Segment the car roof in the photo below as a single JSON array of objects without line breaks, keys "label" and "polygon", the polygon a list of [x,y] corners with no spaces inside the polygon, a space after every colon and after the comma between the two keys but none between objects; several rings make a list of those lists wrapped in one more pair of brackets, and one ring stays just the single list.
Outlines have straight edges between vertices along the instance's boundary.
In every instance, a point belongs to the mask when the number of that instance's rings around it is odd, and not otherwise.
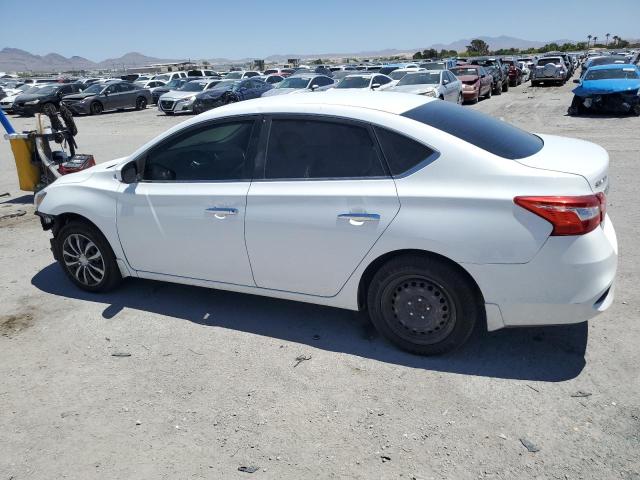
[{"label": "car roof", "polygon": [[[311,105],[341,107],[349,107],[379,111],[398,115],[429,102],[439,100],[422,96],[393,92],[348,91],[333,90],[328,91],[308,93],[297,95],[284,95],[264,97],[244,102],[235,103],[224,107],[229,114],[239,113],[243,114],[258,113],[267,113],[271,111],[281,111],[283,107],[297,107]],[[202,115],[216,117],[221,109],[214,109]]]}]

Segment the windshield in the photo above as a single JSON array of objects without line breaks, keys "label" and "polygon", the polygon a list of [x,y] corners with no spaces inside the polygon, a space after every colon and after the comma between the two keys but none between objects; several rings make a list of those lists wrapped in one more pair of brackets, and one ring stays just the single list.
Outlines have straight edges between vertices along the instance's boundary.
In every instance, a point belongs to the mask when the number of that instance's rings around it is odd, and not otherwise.
[{"label": "windshield", "polygon": [[278,84],[277,88],[286,88],[301,89],[306,88],[309,82],[309,78],[297,77],[289,77],[284,80]]},{"label": "windshield", "polygon": [[188,82],[178,89],[180,91],[195,92],[202,91],[204,88],[206,84],[205,83],[197,82]]},{"label": "windshield", "polygon": [[444,70],[446,65],[442,62],[429,62],[431,63],[426,63],[420,64],[420,67],[429,70]]},{"label": "windshield", "polygon": [[639,78],[637,70],[634,68],[619,68],[617,69],[612,68],[608,69],[589,70],[585,76],[585,80],[593,80],[616,79],[637,79]]},{"label": "windshield", "polygon": [[430,84],[440,84],[440,73],[424,72],[419,73],[410,73],[406,75],[398,82],[397,86],[407,85]]},{"label": "windshield", "polygon": [[612,56],[608,57],[598,58],[592,60],[589,66],[603,65],[619,63],[629,63],[627,59],[625,57],[617,56]]},{"label": "windshield", "polygon": [[269,70],[265,70],[264,73],[265,77],[267,75],[274,74],[278,73],[278,70],[274,69],[267,69]]},{"label": "windshield", "polygon": [[58,85],[48,85],[37,90],[37,93],[44,94],[48,94],[55,93],[56,91],[59,87]]},{"label": "windshield", "polygon": [[164,86],[168,87],[172,89],[181,86],[184,82],[184,80],[178,79],[173,79]]},{"label": "windshield", "polygon": [[225,77],[225,79],[241,79],[243,74],[241,73],[243,72],[229,72]]},{"label": "windshield", "polygon": [[341,80],[335,88],[367,88],[371,79],[363,77],[352,76],[350,77],[346,77]]},{"label": "windshield", "polygon": [[399,80],[403,78],[408,72],[404,71],[397,71],[397,70],[392,72],[388,75],[394,80]]},{"label": "windshield", "polygon": [[473,75],[475,76],[478,75],[478,71],[476,68],[468,67],[459,67],[451,69],[451,72],[455,74],[456,76]]},{"label": "windshield", "polygon": [[228,89],[239,83],[241,83],[235,80],[223,80],[215,85],[215,86],[209,89],[210,90],[215,90]]},{"label": "windshield", "polygon": [[471,63],[487,67],[492,67],[495,65],[495,61],[493,60],[476,60]]},{"label": "windshield", "polygon": [[155,76],[154,80],[165,81],[165,82],[169,80],[169,75],[157,75],[159,76]]},{"label": "windshield", "polygon": [[105,87],[105,85],[96,83],[90,86],[82,92],[85,93],[92,93],[97,94],[101,92]]}]

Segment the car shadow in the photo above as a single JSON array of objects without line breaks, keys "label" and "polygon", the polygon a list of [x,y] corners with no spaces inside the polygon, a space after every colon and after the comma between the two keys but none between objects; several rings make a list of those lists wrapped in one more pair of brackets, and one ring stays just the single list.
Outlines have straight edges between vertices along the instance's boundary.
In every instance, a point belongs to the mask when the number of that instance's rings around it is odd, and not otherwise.
[{"label": "car shadow", "polygon": [[15,198],[7,197],[6,196],[7,200],[3,200],[3,197],[0,197],[0,204],[9,204],[28,205],[32,205],[34,198],[33,194],[26,194],[28,195],[23,195]]},{"label": "car shadow", "polygon": [[117,290],[104,294],[92,294],[80,290],[69,281],[57,264],[53,263],[40,271],[32,278],[32,285],[44,292],[63,297],[106,304],[102,316],[106,319],[114,319],[124,308],[138,310],[182,319],[206,326],[225,328],[283,340],[335,352],[340,352],[405,367],[488,377],[537,381],[558,382],[577,377],[585,366],[584,356],[588,338],[587,322],[567,326],[509,329],[489,333],[483,328],[477,328],[468,343],[461,349],[441,357],[421,357],[400,351],[378,336],[364,314],[339,309],[264,297],[154,281],[129,278]]}]

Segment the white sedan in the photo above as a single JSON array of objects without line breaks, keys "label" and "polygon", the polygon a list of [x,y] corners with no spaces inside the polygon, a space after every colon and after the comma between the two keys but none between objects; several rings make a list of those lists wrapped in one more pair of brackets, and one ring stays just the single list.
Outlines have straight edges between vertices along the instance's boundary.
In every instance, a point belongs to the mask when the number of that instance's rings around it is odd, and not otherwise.
[{"label": "white sedan", "polygon": [[408,93],[423,95],[461,104],[463,102],[462,83],[454,74],[447,70],[426,70],[405,74],[394,87],[387,89],[389,91]]},{"label": "white sedan", "polygon": [[263,98],[217,108],[176,126],[127,156],[61,178],[34,196],[43,229],[53,231],[52,250],[62,269],[77,287],[94,293],[111,289],[128,276],[242,292],[368,312],[378,331],[401,348],[420,354],[438,354],[462,345],[474,329],[581,323],[608,308],[612,304],[617,263],[617,242],[613,226],[605,211],[609,156],[603,148],[585,141],[546,135],[534,135],[478,112],[422,96],[385,92],[337,91]]}]

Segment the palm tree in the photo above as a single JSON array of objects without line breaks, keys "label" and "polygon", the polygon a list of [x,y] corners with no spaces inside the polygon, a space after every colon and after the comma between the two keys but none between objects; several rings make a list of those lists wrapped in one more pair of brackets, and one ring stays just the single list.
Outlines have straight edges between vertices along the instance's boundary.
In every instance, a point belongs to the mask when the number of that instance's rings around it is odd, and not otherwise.
[{"label": "palm tree", "polygon": [[588,39],[587,48],[589,48],[592,37],[592,35],[590,34],[588,35],[587,36]]},{"label": "palm tree", "polygon": [[613,36],[614,44],[615,45],[617,45],[618,41],[620,38],[619,36],[615,35]]},{"label": "palm tree", "polygon": [[606,36],[606,46],[608,46],[609,38],[611,35],[610,33],[606,33],[605,38]]},{"label": "palm tree", "polygon": [[596,36],[593,37],[594,43],[593,42],[594,48],[597,42],[598,37]]}]

